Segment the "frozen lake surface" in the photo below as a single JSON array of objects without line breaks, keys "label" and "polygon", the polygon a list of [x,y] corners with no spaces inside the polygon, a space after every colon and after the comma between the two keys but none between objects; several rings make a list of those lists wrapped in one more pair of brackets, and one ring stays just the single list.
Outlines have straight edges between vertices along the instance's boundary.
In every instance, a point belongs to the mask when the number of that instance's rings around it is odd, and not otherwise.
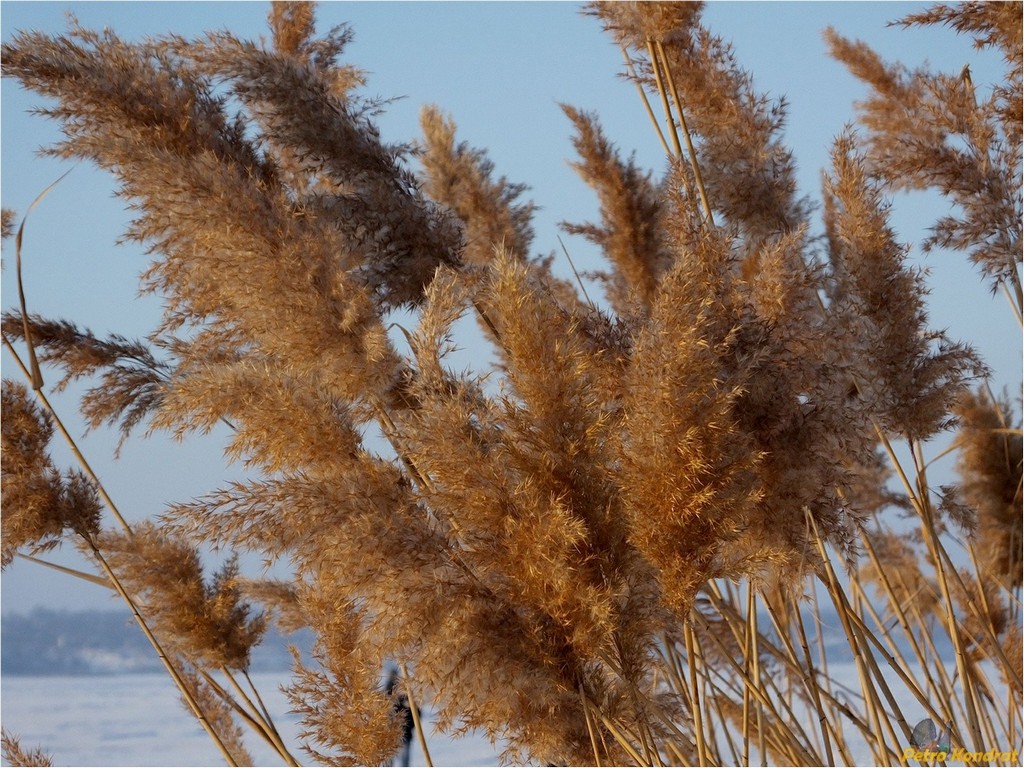
[{"label": "frozen lake surface", "polygon": [[[6,730],[19,738],[23,749],[41,748],[52,756],[54,766],[218,766],[225,765],[216,747],[180,701],[173,683],[165,674],[132,674],[88,677],[56,677],[4,676],[0,684],[0,718]],[[438,766],[498,766],[498,751],[481,735],[454,741],[431,733],[428,725],[428,745],[433,763]],[[290,704],[278,686],[287,680],[287,673],[265,673],[251,675],[289,749],[303,765],[313,762],[297,747],[298,718],[288,713]],[[246,744],[258,766],[282,765],[282,760],[256,737],[247,735]],[[413,742],[412,765],[426,765],[418,745]]]},{"label": "frozen lake surface", "polygon": [[[44,677],[4,675],[0,683],[0,718],[5,729],[20,738],[23,749],[40,748],[52,756],[55,766],[220,766],[224,763],[214,744],[180,702],[175,688],[167,675],[148,673],[84,677]],[[435,766],[499,766],[499,752],[479,733],[456,741],[432,732],[430,712],[425,714],[431,757]],[[298,746],[299,724],[279,686],[288,681],[288,672],[252,674],[253,678],[289,749],[305,765],[313,763]],[[253,735],[247,735],[246,743],[257,766],[281,765],[281,759]],[[900,707],[911,725],[924,715],[918,702],[897,686],[893,689]],[[870,751],[851,729],[844,729],[857,765],[874,764]],[[832,670],[842,682],[855,686],[856,674],[852,664],[835,664]],[[412,749],[412,765],[425,765],[424,756],[415,740]],[[1010,749],[1021,745],[994,744],[985,748]],[[948,765],[964,765],[958,761],[949,761]],[[806,724],[813,722],[809,711]]]}]

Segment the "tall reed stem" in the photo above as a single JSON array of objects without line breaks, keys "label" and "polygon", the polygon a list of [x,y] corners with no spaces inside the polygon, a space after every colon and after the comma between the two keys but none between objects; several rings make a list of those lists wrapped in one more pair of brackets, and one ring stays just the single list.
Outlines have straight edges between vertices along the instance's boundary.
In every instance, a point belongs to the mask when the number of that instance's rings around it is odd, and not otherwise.
[{"label": "tall reed stem", "polygon": [[129,607],[136,622],[142,630],[168,673],[181,693],[188,706],[203,728],[213,741],[229,766],[237,766],[237,763],[215,729],[207,719],[201,707],[192,694],[189,687],[165,652],[138,609],[135,603],[91,538],[83,537],[97,561],[117,592]]},{"label": "tall reed stem", "polygon": [[[103,484],[79,448],[77,443],[67,430],[56,411],[41,388],[35,390],[36,396],[52,418],[54,422],[82,469],[93,482],[97,491],[111,513],[125,532],[131,535],[132,529],[120,512],[117,506],[107,492]],[[14,359],[23,374],[31,381],[32,374],[22,361],[20,357],[7,337],[4,334],[2,338],[3,344]]]},{"label": "tall reed stem", "polygon": [[402,675],[414,724],[414,729],[427,766],[433,766],[427,743],[419,709],[408,672],[407,668],[404,664],[402,667]]},{"label": "tall reed stem", "polygon": [[[189,688],[140,613],[135,603],[110,566],[90,536],[82,534],[82,538],[103,570],[109,583],[129,607],[135,620],[152,646],[191,710],[231,767],[237,764],[215,730],[206,718],[200,706],[193,696]],[[85,473],[89,476],[108,508],[126,532],[131,536],[132,530],[125,520],[65,426],[54,408],[40,388],[35,391],[36,396],[51,416]],[[3,343],[25,376],[32,381],[32,376],[8,339],[4,334]]]}]

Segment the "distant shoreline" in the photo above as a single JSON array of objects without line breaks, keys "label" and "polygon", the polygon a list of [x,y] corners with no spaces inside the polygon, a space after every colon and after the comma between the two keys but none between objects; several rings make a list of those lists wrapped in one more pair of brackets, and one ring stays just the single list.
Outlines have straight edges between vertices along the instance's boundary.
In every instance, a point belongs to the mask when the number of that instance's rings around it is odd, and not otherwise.
[{"label": "distant shoreline", "polygon": [[[76,611],[38,607],[26,613],[0,613],[0,676],[37,677],[95,677],[129,674],[164,674],[161,663],[127,610],[96,609]],[[271,625],[260,645],[254,647],[250,672],[290,672],[294,663],[288,646],[295,646],[307,657],[314,637],[306,629],[293,635],[282,635]],[[835,614],[824,613],[820,616],[829,657],[841,661],[850,654]],[[953,649],[940,649],[941,657],[953,661]]]},{"label": "distant shoreline", "polygon": [[[5,613],[0,616],[0,676],[25,677],[95,677],[129,674],[165,674],[163,667],[143,634],[127,611],[98,609],[77,611],[37,608],[27,613]],[[253,649],[250,672],[289,672],[294,660],[288,649],[290,645],[297,646],[305,655],[313,642],[308,630],[284,637],[270,626],[260,645]]]}]

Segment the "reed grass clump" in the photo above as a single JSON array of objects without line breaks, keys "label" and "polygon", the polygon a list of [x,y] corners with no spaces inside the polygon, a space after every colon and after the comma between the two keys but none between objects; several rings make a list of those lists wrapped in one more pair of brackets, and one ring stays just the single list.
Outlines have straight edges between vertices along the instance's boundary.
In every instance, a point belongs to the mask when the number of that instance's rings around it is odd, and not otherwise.
[{"label": "reed grass clump", "polygon": [[[22,307],[3,316],[4,347],[64,372],[59,384],[91,379],[81,407],[91,426],[168,433],[181,440],[227,425],[226,453],[248,476],[129,526],[90,471],[60,474],[45,451],[55,416],[41,388],[3,381],[4,564],[54,545],[71,530],[102,575],[84,574],[124,598],[192,710],[231,766],[251,762],[242,734],[254,732],[289,765],[298,765],[247,677],[250,653],[270,621],[315,632],[312,656],[297,654],[289,697],[302,722],[301,749],[325,765],[385,764],[401,745],[396,696],[409,699],[426,760],[430,737],[417,703],[443,734],[483,731],[511,762],[608,765],[908,763],[929,718],[968,751],[1013,750],[1021,741],[1021,425],[1010,401],[987,395],[989,370],[974,349],[928,324],[927,282],[889,222],[894,191],[936,187],[957,210],[938,222],[925,246],[965,251],[1020,318],[1020,3],[941,6],[903,19],[903,25],[945,24],[1005,53],[1008,78],[977,99],[969,79],[886,64],[865,46],[828,32],[832,52],[871,87],[858,124],[835,138],[820,211],[797,189],[794,155],[784,142],[785,103],[759,93],[727,42],[704,26],[700,3],[613,3],[588,6],[619,47],[667,154],[662,174],[644,170],[609,141],[596,114],[566,103],[578,171],[598,197],[600,222],[563,224],[601,251],[600,303],[532,251],[534,204],[434,105],[421,111],[422,137],[410,147],[384,143],[372,119],[380,104],[361,95],[366,74],[341,60],[352,32],[343,27],[318,37],[313,5],[273,3],[268,41],[250,42],[224,32],[132,42],[71,23],[65,35],[19,32],[3,48],[3,72],[49,100],[39,113],[60,123],[65,137],[48,154],[92,161],[115,176],[135,213],[125,238],[145,245],[152,259],[141,284],[163,301],[163,320],[145,340],[98,336],[71,321],[40,318]],[[494,364],[455,371],[448,356],[463,318],[475,319]],[[941,490],[931,484],[929,453],[951,430],[961,478]],[[243,578],[236,556],[256,552],[288,578]],[[209,578],[205,546],[227,551],[227,562]],[[384,664],[401,667],[401,693],[384,687]],[[825,617],[834,617],[842,648],[823,635]],[[17,740],[4,740],[9,760],[20,760]]]},{"label": "reed grass clump", "polygon": [[95,489],[81,472],[73,470],[62,472],[54,465],[49,453],[49,444],[55,431],[50,416],[32,400],[26,387],[13,380],[4,380],[2,392],[2,449],[4,458],[2,472],[4,502],[10,505],[2,518],[3,566],[10,565],[19,549],[38,554],[58,545],[66,531],[89,537],[99,532],[101,506]]},{"label": "reed grass clump", "polygon": [[52,766],[52,758],[40,749],[25,750],[17,738],[9,734],[5,730],[0,741],[5,759],[13,766]]}]

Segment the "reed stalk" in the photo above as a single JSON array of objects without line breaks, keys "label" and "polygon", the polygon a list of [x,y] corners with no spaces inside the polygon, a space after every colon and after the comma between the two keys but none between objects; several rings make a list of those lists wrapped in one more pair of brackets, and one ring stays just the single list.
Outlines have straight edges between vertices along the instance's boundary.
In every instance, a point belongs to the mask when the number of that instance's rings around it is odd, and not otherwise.
[{"label": "reed stalk", "polygon": [[428,747],[419,709],[416,703],[416,699],[412,688],[412,684],[407,669],[403,666],[402,671],[402,675],[411,713],[413,718],[414,728],[419,745],[423,753],[425,762],[429,766],[433,766]]},{"label": "reed stalk", "polygon": [[[821,238],[813,200],[798,193],[797,159],[784,142],[786,103],[759,92],[727,41],[704,26],[700,4],[610,3],[590,7],[621,52],[669,166],[649,173],[611,143],[594,114],[564,104],[580,160],[572,164],[598,197],[599,222],[563,226],[596,246],[605,271],[582,271],[559,238],[572,280],[534,254],[533,203],[434,106],[422,110],[422,137],[410,146],[384,143],[360,72],[340,59],[351,34],[343,27],[318,36],[313,4],[274,3],[268,39],[247,42],[224,32],[189,41],[172,35],[138,43],[72,26],[65,35],[18,33],[3,45],[4,73],[40,94],[65,133],[53,155],[91,161],[114,174],[136,216],[125,237],[151,249],[145,286],[164,301],[164,320],[142,343],[29,315],[21,273],[24,226],[4,212],[4,232],[15,237],[20,309],[3,317],[3,342],[34,391],[4,381],[4,565],[19,557],[112,589],[123,598],[196,717],[232,766],[243,752],[233,718],[253,729],[288,765],[299,765],[244,668],[265,624],[239,596],[237,554],[254,553],[288,571],[284,586],[246,584],[273,615],[316,634],[312,666],[298,659],[289,695],[302,720],[304,750],[324,764],[386,763],[397,744],[396,693],[380,684],[380,664],[397,662],[418,745],[432,765],[420,705],[429,706],[441,730],[478,729],[507,744],[506,762],[549,764],[808,764],[901,763],[915,736],[901,693],[961,745],[984,750],[1021,733],[1020,622],[1020,560],[1002,553],[1020,537],[1020,436],[1012,406],[992,396],[980,354],[928,326],[925,283],[888,220],[892,192],[930,188],[951,204],[921,246],[962,251],[1007,299],[1021,324],[1019,136],[1012,128],[1018,71],[979,103],[967,68],[959,78],[887,64],[866,46],[826,32],[832,54],[869,86],[857,109],[861,126],[836,138],[825,179]],[[249,470],[248,477],[129,527],[43,392],[43,365],[98,382],[82,398],[88,424],[166,432],[180,440],[227,423],[226,454]],[[931,8],[904,18],[904,26],[946,26],[1020,61],[1019,8],[1013,4]],[[70,532],[81,534],[101,573],[89,575],[36,557]],[[458,371],[449,356],[458,323],[475,317],[486,352]],[[833,656],[823,619],[835,611],[857,683],[843,684],[846,652]],[[45,448],[56,428],[83,470],[59,471]],[[937,462],[954,455],[960,481],[936,502]],[[921,539],[896,542],[892,513],[912,509]],[[233,557],[208,585],[199,553],[209,545]],[[951,525],[978,518],[963,568]],[[956,135],[969,152],[953,152],[934,137]],[[947,448],[937,444],[959,416],[963,425]],[[101,500],[119,531],[100,531]],[[955,673],[940,652],[947,635],[955,651]]]},{"label": "reed stalk", "polygon": [[[107,508],[124,531],[130,534],[132,529],[120,512],[117,506],[106,491],[104,486],[79,448],[76,441],[67,430],[59,416],[40,386],[35,392],[38,399],[53,419],[56,426],[79,464],[83,470],[93,482]],[[3,345],[11,355],[24,376],[34,383],[34,375],[23,362],[7,336],[3,335]]]},{"label": "reed stalk", "polygon": [[203,729],[214,743],[227,765],[236,766],[236,761],[222,740],[220,735],[207,719],[202,709],[191,692],[189,687],[178,671],[149,627],[136,605],[115,574],[100,551],[91,540],[85,540],[97,562],[116,591],[128,607],[134,619],[155,651],[157,656],[181,694],[183,699]]}]

